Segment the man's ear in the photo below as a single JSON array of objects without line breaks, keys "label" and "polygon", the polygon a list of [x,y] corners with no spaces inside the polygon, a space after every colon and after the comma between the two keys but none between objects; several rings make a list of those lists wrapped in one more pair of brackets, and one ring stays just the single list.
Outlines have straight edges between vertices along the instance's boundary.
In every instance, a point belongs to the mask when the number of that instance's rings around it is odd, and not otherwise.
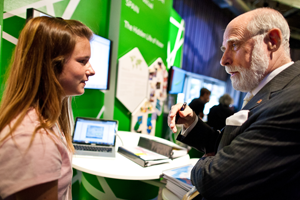
[{"label": "man's ear", "polygon": [[273,29],[272,29],[268,32],[266,36],[266,40],[268,48],[268,50],[274,52],[278,50],[281,44],[282,40],[282,34],[280,30],[281,29],[275,28]]}]

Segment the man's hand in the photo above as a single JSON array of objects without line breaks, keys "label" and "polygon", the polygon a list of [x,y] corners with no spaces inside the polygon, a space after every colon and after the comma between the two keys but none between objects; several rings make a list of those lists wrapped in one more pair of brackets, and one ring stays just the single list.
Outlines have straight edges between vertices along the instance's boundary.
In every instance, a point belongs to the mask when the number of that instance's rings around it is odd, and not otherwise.
[{"label": "man's hand", "polygon": [[188,128],[194,121],[196,117],[196,115],[190,107],[188,106],[182,111],[180,111],[181,108],[183,104],[182,103],[178,103],[178,104],[172,106],[168,116],[168,125],[174,134],[175,133],[177,132],[176,122],[176,115],[178,112],[179,119],[177,119],[177,124],[183,124],[185,128]]},{"label": "man's hand", "polygon": [[202,156],[203,157],[215,156],[215,153],[213,152],[209,153],[207,153]]}]

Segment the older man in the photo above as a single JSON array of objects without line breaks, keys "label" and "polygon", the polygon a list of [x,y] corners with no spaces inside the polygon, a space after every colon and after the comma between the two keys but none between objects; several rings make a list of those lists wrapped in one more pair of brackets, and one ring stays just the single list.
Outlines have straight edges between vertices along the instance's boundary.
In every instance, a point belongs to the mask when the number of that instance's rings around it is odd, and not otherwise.
[{"label": "older man", "polygon": [[289,47],[289,40],[290,34],[287,22],[279,12],[269,8],[260,8],[246,13],[237,17],[230,22],[225,30],[221,49],[224,53],[220,63],[231,76],[232,84],[235,89],[248,93],[245,100],[246,104],[241,111],[227,118],[225,128],[220,131],[214,131],[198,118],[188,106],[184,111],[180,111],[181,104],[174,105],[169,114],[168,123],[173,132],[176,132],[175,120],[177,111],[180,117],[176,123],[183,124],[183,130],[177,139],[201,151],[205,152],[205,156],[201,158],[192,170],[191,179],[196,188],[205,199],[230,199],[281,200],[300,199],[300,62],[293,63],[290,58]]}]

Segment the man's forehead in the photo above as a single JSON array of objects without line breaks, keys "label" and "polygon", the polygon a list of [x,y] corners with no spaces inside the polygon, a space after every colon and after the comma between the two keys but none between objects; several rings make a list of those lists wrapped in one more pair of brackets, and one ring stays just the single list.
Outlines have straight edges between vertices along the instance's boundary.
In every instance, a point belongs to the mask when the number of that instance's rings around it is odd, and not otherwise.
[{"label": "man's forehead", "polygon": [[223,38],[223,45],[225,45],[230,42],[238,41],[243,40],[248,32],[246,28],[245,24],[235,25],[234,23],[234,26],[227,26],[227,27],[224,33]]},{"label": "man's forehead", "polygon": [[229,38],[234,37],[242,39],[249,31],[247,30],[247,26],[249,22],[251,19],[252,13],[250,12],[241,15],[232,20],[227,26],[224,33],[223,38],[223,42],[229,39]]}]

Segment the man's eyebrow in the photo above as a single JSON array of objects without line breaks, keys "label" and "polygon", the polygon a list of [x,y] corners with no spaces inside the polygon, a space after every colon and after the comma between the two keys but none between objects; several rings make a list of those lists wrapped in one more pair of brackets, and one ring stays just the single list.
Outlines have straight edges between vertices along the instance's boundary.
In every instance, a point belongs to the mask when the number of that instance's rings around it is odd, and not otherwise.
[{"label": "man's eyebrow", "polygon": [[239,41],[241,40],[237,37],[233,37],[229,38],[226,42],[227,43]]},{"label": "man's eyebrow", "polygon": [[[226,41],[227,44],[233,42],[237,42],[241,40],[237,37],[232,37],[230,38]],[[222,45],[220,48],[222,52],[225,52],[226,48],[226,47]]]}]

